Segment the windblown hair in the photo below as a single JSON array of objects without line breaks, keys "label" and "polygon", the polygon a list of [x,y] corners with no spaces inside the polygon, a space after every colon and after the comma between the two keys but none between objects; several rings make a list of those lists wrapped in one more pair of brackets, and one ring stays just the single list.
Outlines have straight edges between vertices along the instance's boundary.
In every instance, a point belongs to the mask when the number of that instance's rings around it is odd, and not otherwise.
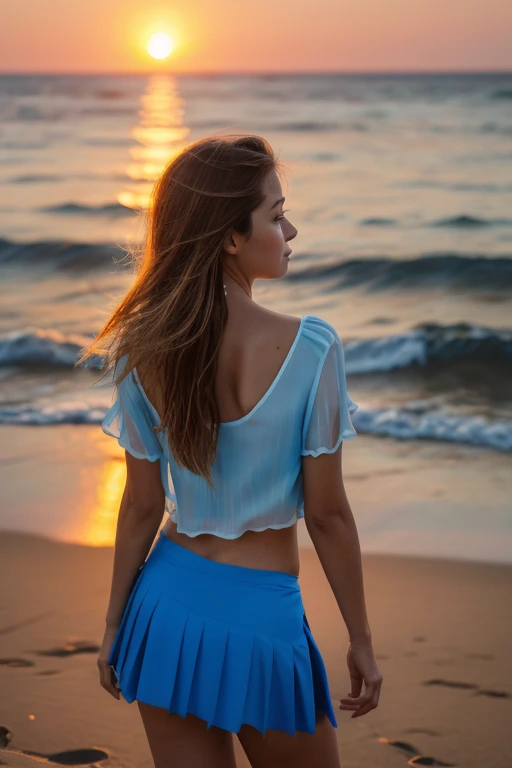
[{"label": "windblown hair", "polygon": [[236,135],[204,138],[188,145],[167,166],[154,184],[146,217],[146,233],[139,250],[134,250],[135,278],[132,286],[76,363],[81,364],[94,353],[104,357],[104,370],[114,369],[121,357],[127,354],[127,361],[119,382],[135,368],[145,391],[161,418],[157,433],[166,428],[170,448],[177,464],[203,476],[212,484],[211,469],[217,450],[219,412],[215,397],[215,384],[219,351],[228,313],[223,287],[221,258],[225,240],[234,230],[249,240],[252,234],[251,212],[263,202],[262,182],[271,170],[279,171],[280,164],[268,142],[259,135]]}]

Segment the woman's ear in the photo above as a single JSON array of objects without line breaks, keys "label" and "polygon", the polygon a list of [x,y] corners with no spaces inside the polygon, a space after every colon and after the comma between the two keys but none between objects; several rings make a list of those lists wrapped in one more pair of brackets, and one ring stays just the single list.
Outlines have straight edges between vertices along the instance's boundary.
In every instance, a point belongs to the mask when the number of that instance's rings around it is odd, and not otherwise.
[{"label": "woman's ear", "polygon": [[224,245],[224,250],[229,253],[233,255],[237,254],[236,253],[236,244],[232,233],[225,238]]}]

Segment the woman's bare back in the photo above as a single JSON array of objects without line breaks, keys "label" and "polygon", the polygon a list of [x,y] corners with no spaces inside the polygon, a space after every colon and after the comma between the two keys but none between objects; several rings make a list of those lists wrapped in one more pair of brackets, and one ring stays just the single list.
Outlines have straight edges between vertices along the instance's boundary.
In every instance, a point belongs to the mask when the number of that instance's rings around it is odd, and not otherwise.
[{"label": "woman's bare back", "polygon": [[[255,305],[254,309],[237,312],[236,307],[230,314],[221,345],[216,382],[216,395],[221,422],[231,422],[242,418],[254,408],[268,390],[279,371],[296,337],[300,324],[299,318],[274,313]],[[248,531],[236,539],[226,539],[210,534],[203,534],[193,537],[178,533],[176,524],[169,518],[164,527],[164,532],[170,539],[202,556],[221,562],[250,567],[282,571],[299,575],[299,561],[296,523],[289,527],[275,530],[270,528],[260,532]]]}]

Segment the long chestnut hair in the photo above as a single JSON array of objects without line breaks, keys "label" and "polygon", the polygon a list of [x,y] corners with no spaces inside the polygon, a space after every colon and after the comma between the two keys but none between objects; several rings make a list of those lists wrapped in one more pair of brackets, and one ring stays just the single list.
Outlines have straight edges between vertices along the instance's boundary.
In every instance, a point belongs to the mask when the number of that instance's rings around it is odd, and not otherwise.
[{"label": "long chestnut hair", "polygon": [[279,171],[281,165],[268,142],[261,136],[238,134],[203,138],[187,146],[168,164],[153,186],[149,206],[145,214],[145,236],[139,248],[132,251],[135,279],[130,289],[115,308],[89,347],[84,350],[75,365],[79,365],[94,353],[104,357],[104,370],[114,369],[122,356],[127,355],[127,362],[117,384],[135,368],[146,393],[159,415],[160,423],[155,431],[167,430],[170,449],[178,465],[203,476],[212,485],[210,468],[215,459],[219,427],[219,414],[215,396],[215,384],[219,351],[228,311],[223,288],[221,257],[225,240],[234,230],[249,240],[252,233],[251,212],[263,202],[262,182],[271,170]]}]

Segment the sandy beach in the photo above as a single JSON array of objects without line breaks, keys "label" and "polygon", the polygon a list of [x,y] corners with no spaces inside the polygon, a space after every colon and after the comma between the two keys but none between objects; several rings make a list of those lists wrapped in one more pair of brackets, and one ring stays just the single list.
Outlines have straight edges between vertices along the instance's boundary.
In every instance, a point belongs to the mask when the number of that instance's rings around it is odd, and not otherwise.
[{"label": "sandy beach", "polygon": [[[344,766],[448,765],[471,767],[509,768],[511,761],[512,672],[510,656],[510,607],[512,596],[512,566],[384,555],[364,555],[365,584],[375,646],[384,680],[379,708],[361,719],[352,720],[350,713],[337,711],[340,752]],[[153,764],[136,706],[112,699],[100,686],[95,663],[108,594],[113,548],[76,545],[27,534],[3,531],[0,536],[0,691],[0,742],[4,745],[0,758],[4,764],[21,767],[43,760],[60,764],[149,767]],[[302,548],[300,580],[309,621],[325,659],[334,701],[349,691],[345,659],[348,636],[314,550]],[[249,765],[238,745],[237,758],[240,767]]]}]

